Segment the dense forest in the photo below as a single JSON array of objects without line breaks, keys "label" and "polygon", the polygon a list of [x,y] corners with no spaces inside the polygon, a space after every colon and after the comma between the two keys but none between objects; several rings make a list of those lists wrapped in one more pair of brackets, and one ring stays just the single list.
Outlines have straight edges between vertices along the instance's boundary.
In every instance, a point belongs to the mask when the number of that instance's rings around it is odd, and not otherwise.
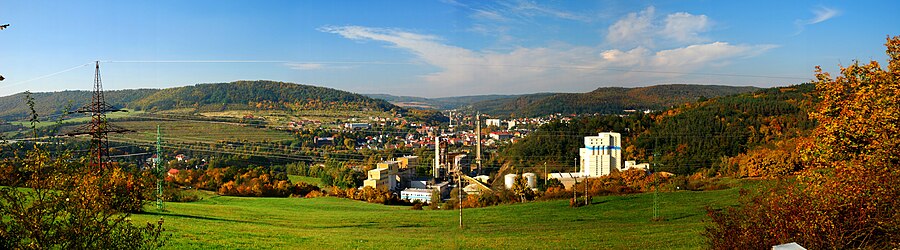
[{"label": "dense forest", "polygon": [[632,88],[610,87],[599,88],[587,93],[543,93],[519,96],[511,98],[496,99],[473,103],[469,108],[485,113],[499,116],[530,117],[547,115],[556,113],[569,114],[623,114],[625,110],[660,110],[697,100],[699,98],[709,98],[749,92],[758,89],[754,87],[741,87],[706,85],[659,85],[647,87]]},{"label": "dense forest", "polygon": [[137,109],[152,110],[163,110],[183,108],[213,109],[226,110],[229,104],[248,105],[258,108],[269,109],[323,109],[346,110],[366,110],[387,111],[397,107],[385,101],[369,98],[361,95],[329,88],[281,82],[267,81],[236,81],[238,82],[211,84],[201,84],[176,88],[164,89],[133,103]]},{"label": "dense forest", "polygon": [[702,98],[696,102],[685,104],[665,111],[646,114],[592,116],[580,117],[567,122],[554,122],[545,125],[518,143],[507,146],[501,153],[510,164],[539,165],[546,163],[552,166],[574,166],[574,159],[578,157],[578,148],[583,147],[583,136],[595,135],[599,132],[612,131],[622,133],[625,160],[633,160],[652,163],[656,169],[679,174],[691,174],[704,168],[714,173],[721,171],[734,173],[738,171],[728,159],[745,153],[752,148],[776,143],[801,136],[815,125],[806,115],[813,102],[814,86],[810,83],[787,87],[764,89],[754,92],[708,99]]}]

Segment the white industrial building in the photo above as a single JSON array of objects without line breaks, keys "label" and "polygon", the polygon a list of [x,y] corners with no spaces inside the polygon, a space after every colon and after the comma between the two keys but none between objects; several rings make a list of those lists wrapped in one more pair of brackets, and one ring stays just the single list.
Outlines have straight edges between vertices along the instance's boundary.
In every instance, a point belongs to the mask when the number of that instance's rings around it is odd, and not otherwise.
[{"label": "white industrial building", "polygon": [[622,168],[622,158],[621,137],[620,133],[612,132],[605,132],[597,134],[599,136],[588,136],[584,137],[585,147],[580,149],[580,164],[582,176],[587,177],[596,177],[609,175],[614,168],[618,170]]},{"label": "white industrial building", "polygon": [[598,177],[609,175],[613,169],[621,171],[631,168],[649,169],[649,164],[635,164],[634,161],[623,162],[622,155],[622,147],[621,134],[614,132],[604,132],[594,136],[588,136],[584,137],[584,148],[580,148],[580,171],[573,173],[554,173],[548,174],[548,178],[553,179],[558,179],[568,188],[575,183],[577,179]]}]

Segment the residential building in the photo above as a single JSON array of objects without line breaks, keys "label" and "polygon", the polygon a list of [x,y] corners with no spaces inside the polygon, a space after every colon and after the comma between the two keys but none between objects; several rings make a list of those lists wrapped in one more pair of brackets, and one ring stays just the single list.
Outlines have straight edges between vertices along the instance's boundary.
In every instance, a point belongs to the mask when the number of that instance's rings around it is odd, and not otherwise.
[{"label": "residential building", "polygon": [[488,126],[495,126],[500,127],[502,122],[500,119],[485,119],[485,125]]},{"label": "residential building", "polygon": [[370,129],[371,127],[371,125],[367,123],[345,123],[344,126],[345,128],[350,129]]}]

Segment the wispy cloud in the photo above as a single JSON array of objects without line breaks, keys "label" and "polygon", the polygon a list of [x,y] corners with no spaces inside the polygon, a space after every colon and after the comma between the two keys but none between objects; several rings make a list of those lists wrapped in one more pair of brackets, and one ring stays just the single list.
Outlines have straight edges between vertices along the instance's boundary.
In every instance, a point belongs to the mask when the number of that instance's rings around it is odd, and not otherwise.
[{"label": "wispy cloud", "polygon": [[837,10],[825,7],[820,7],[815,9],[811,10],[815,14],[814,18],[807,20],[806,24],[814,24],[826,21],[840,14],[841,13]]},{"label": "wispy cloud", "polygon": [[292,69],[299,70],[316,70],[324,68],[324,64],[316,63],[285,63],[285,67],[286,66]]},{"label": "wispy cloud", "polygon": [[518,39],[510,34],[521,31],[536,32],[536,24],[544,21],[538,19],[550,19],[574,21],[586,23],[594,21],[591,16],[576,12],[561,9],[546,5],[542,3],[524,0],[500,1],[483,1],[463,2],[452,0],[441,0],[446,4],[454,7],[467,14],[472,25],[466,30],[486,36],[498,38],[498,42],[505,44]]},{"label": "wispy cloud", "polygon": [[794,22],[797,27],[797,31],[795,35],[803,32],[806,26],[820,23],[828,20],[838,16],[842,13],[838,10],[822,6],[812,9],[813,17],[808,19],[799,19]]},{"label": "wispy cloud", "polygon": [[586,16],[585,16],[571,12],[564,11],[537,4],[536,2],[524,1],[519,1],[512,4],[508,4],[509,10],[514,13],[527,16],[546,16],[577,21],[588,22],[592,20]]},{"label": "wispy cloud", "polygon": [[650,80],[675,79],[681,72],[688,73],[710,66],[726,64],[735,59],[755,56],[775,47],[771,45],[736,45],[724,42],[707,43],[656,51],[643,47],[628,50],[604,49],[599,46],[572,46],[564,45],[531,48],[519,47],[508,52],[476,51],[446,44],[437,36],[413,33],[405,30],[354,26],[320,28],[324,32],[334,33],[351,40],[367,40],[385,42],[391,47],[407,51],[415,55],[416,59],[438,68],[436,72],[424,74],[419,77],[426,83],[407,90],[419,93],[441,93],[445,95],[454,95],[468,93],[491,92],[495,93],[557,91],[582,91],[595,88],[598,80],[617,82],[621,84],[645,84]]}]

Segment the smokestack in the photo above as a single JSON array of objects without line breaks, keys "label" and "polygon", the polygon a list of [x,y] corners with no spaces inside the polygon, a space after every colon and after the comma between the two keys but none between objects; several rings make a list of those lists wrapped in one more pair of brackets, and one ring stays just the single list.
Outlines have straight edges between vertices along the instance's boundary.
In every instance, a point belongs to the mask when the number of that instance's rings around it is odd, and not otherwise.
[{"label": "smokestack", "polygon": [[433,175],[435,179],[439,178],[440,160],[440,137],[436,135],[434,139],[435,154],[434,163]]},{"label": "smokestack", "polygon": [[481,146],[481,131],[480,114],[476,114],[476,158],[477,174],[481,174],[482,169]]}]

